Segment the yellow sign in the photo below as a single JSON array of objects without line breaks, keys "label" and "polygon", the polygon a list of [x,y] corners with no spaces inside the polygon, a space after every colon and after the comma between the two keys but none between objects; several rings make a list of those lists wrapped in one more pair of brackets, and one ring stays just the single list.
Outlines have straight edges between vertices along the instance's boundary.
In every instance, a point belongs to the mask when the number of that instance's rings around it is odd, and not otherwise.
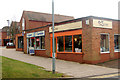
[{"label": "yellow sign", "polygon": [[112,21],[104,20],[97,19],[93,19],[93,27],[106,28],[108,28],[112,29]]},{"label": "yellow sign", "polygon": [[[55,27],[54,31],[56,32],[61,31],[70,30],[82,28],[82,21],[80,21],[78,22],[69,23],[65,24],[56,26]],[[49,27],[49,32],[52,32],[52,27]]]}]

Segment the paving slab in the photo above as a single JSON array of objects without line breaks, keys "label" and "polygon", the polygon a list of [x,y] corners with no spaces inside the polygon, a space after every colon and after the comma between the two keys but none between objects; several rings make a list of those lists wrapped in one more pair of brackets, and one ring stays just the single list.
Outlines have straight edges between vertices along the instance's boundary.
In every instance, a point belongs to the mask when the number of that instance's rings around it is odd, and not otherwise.
[{"label": "paving slab", "polygon": [[[64,74],[72,76],[76,78],[87,77],[89,76],[100,75],[112,73],[117,73],[118,71],[118,69],[103,67],[95,65],[86,64],[82,64],[75,62],[67,61],[56,59],[56,71],[61,73],[65,73]],[[28,54],[24,54],[23,52],[17,51],[14,49],[12,49],[0,48],[1,50],[0,55],[10,58],[21,61],[32,64],[43,67],[47,70],[52,71],[52,58],[48,58],[37,56],[31,56]]]}]

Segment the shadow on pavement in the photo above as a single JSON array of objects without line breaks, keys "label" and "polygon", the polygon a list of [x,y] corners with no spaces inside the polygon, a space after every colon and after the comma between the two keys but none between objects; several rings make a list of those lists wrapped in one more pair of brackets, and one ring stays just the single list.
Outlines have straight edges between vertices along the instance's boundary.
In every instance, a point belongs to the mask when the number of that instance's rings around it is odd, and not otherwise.
[{"label": "shadow on pavement", "polygon": [[117,60],[113,60],[102,63],[97,64],[95,65],[106,67],[111,68],[120,69],[120,59],[115,59]]}]

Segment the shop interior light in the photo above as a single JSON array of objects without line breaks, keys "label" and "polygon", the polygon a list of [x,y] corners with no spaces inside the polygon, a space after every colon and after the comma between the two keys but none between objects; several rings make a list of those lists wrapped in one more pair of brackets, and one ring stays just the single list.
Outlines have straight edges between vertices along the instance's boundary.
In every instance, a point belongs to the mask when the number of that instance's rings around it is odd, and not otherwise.
[{"label": "shop interior light", "polygon": [[74,38],[75,41],[77,41],[77,38]]},{"label": "shop interior light", "polygon": [[36,39],[36,41],[39,41],[39,39]]}]

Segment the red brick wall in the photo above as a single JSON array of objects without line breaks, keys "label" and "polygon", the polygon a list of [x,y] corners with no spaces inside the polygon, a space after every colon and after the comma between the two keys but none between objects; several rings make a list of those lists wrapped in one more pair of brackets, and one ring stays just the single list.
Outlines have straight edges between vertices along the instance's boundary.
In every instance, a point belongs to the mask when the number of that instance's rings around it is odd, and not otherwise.
[{"label": "red brick wall", "polygon": [[90,24],[88,25],[86,25],[86,19],[83,19],[82,24],[82,50],[84,54],[83,60],[88,60],[88,61],[92,60],[92,20],[90,17]]},{"label": "red brick wall", "polygon": [[114,55],[114,59],[116,59],[120,58],[120,52],[115,52]]},{"label": "red brick wall", "polygon": [[82,54],[78,54],[68,53],[58,53],[57,55],[57,59],[61,59],[64,60],[77,62],[82,63],[83,61],[83,55]]},{"label": "red brick wall", "polygon": [[46,50],[35,50],[35,54],[36,56],[49,57],[46,53]]},{"label": "red brick wall", "polygon": [[16,51],[23,51],[23,49],[21,48],[17,48]]},{"label": "red brick wall", "polygon": [[25,33],[23,38],[24,38],[23,42],[24,40],[24,53],[28,54],[27,53],[27,41],[26,34],[28,33]]},{"label": "red brick wall", "polygon": [[2,40],[2,46],[4,46],[4,40],[2,39],[7,39],[7,32],[2,32],[1,38]]},{"label": "red brick wall", "polygon": [[31,29],[39,27],[48,25],[49,24],[51,23],[49,22],[37,21],[29,21],[29,26],[26,26],[26,29]]},{"label": "red brick wall", "polygon": [[6,39],[7,37],[7,32],[2,32],[2,39]]},{"label": "red brick wall", "polygon": [[[111,29],[100,28],[96,28],[91,25],[92,23],[92,19],[90,22],[91,28],[89,25],[86,29],[86,27],[83,23],[83,51],[85,55],[84,56],[84,62],[89,63],[95,64],[98,63],[107,61],[113,59],[114,59],[120,54],[116,54],[114,51],[114,34],[118,34],[118,23],[117,21],[113,21],[113,28]],[[108,33],[109,35],[109,36],[110,41],[109,39],[110,46],[109,44],[110,48],[110,53],[102,54],[100,52],[100,34],[103,33]],[[91,40],[92,38],[92,42]]]}]

